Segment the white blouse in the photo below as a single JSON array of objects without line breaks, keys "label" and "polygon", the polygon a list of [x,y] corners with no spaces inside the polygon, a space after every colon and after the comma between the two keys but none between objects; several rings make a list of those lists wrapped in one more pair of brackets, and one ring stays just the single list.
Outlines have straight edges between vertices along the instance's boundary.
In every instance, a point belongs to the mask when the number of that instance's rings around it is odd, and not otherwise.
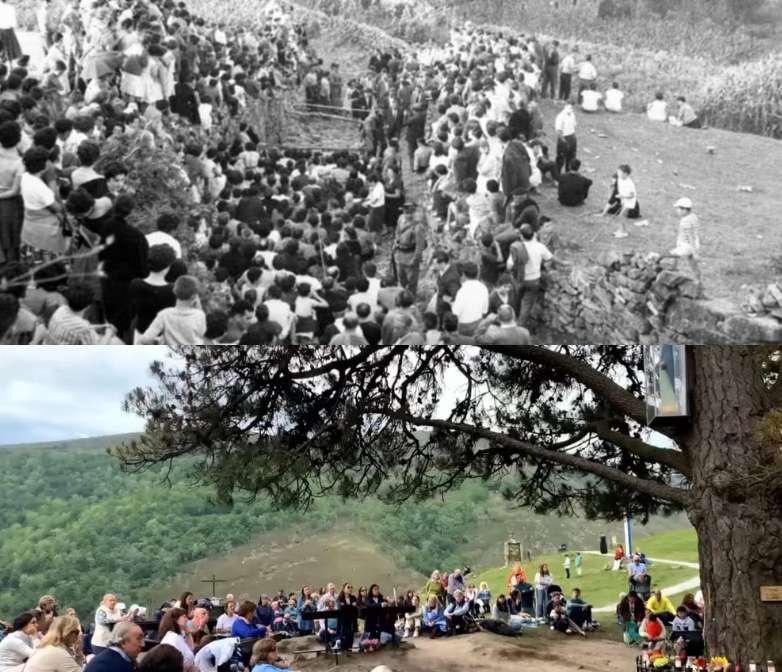
[{"label": "white blouse", "polygon": [[186,642],[184,636],[171,631],[169,631],[164,637],[161,642],[161,644],[168,644],[173,646],[179,650],[182,654],[184,659],[184,667],[187,668],[194,664],[194,654]]}]

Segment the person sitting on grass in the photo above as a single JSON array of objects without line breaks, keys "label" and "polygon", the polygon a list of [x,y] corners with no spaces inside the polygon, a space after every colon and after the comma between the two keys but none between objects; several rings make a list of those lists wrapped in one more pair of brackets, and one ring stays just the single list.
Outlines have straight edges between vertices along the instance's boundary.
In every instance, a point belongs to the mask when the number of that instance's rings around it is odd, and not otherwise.
[{"label": "person sitting on grass", "polygon": [[442,636],[448,630],[448,622],[445,617],[442,604],[435,595],[430,595],[427,600],[422,612],[422,630],[429,633],[432,639]]},{"label": "person sitting on grass", "polygon": [[479,612],[482,616],[491,612],[491,592],[486,582],[480,582],[480,589],[477,594],[476,603]]},{"label": "person sitting on grass", "polygon": [[504,594],[500,594],[498,597],[492,610],[492,618],[509,624],[511,617],[511,609],[509,601],[506,598]]},{"label": "person sitting on grass", "polygon": [[448,637],[465,631],[465,626],[464,617],[468,614],[470,607],[470,603],[466,600],[462,591],[457,589],[453,594],[453,601],[448,607],[445,612],[445,617],[448,622]]},{"label": "person sitting on grass", "polygon": [[565,604],[563,601],[563,595],[559,592],[555,592],[550,595],[550,597],[546,605],[544,611],[544,617],[549,623],[551,619],[551,615],[555,610],[558,606],[562,606],[564,611]]},{"label": "person sitting on grass", "polygon": [[622,102],[625,94],[620,90],[618,82],[613,82],[611,88],[606,91],[605,96],[605,107],[608,112],[621,113],[622,111]]},{"label": "person sitting on grass", "polygon": [[672,621],[672,632],[691,631],[695,631],[696,627],[692,618],[690,618],[687,608],[683,605],[677,607],[676,616]]},{"label": "person sitting on grass", "polygon": [[673,606],[669,598],[662,596],[662,590],[657,589],[652,597],[648,601],[646,605],[647,609],[651,610],[665,625],[670,625],[676,615],[676,611]]},{"label": "person sitting on grass", "polygon": [[599,102],[603,99],[603,95],[598,91],[595,83],[593,82],[581,94],[581,110],[588,113],[595,113],[599,111]]},{"label": "person sitting on grass", "polygon": [[558,601],[550,613],[549,611],[549,619],[551,630],[562,632],[566,634],[570,634],[574,631],[570,628],[571,622],[562,603]]},{"label": "person sitting on grass", "polygon": [[592,180],[582,175],[579,171],[581,164],[580,159],[573,159],[571,163],[571,171],[560,175],[558,186],[558,200],[563,206],[573,207],[582,205],[588,196],[590,188],[592,184]]},{"label": "person sitting on grass", "polygon": [[702,128],[702,124],[700,119],[690,104],[686,102],[686,98],[680,95],[676,99],[679,105],[677,116],[670,119],[671,125],[682,126],[697,129]]},{"label": "person sitting on grass", "polygon": [[667,104],[664,99],[664,94],[661,92],[657,92],[653,101],[647,105],[647,116],[649,120],[659,122],[668,122],[669,117]]},{"label": "person sitting on grass", "polygon": [[640,585],[645,584],[647,577],[647,566],[640,561],[640,556],[634,555],[633,558],[633,562],[628,565],[628,572],[630,585],[634,588],[636,588]]},{"label": "person sitting on grass", "polygon": [[594,628],[592,616],[592,605],[581,599],[581,592],[579,588],[574,588],[572,592],[572,597],[566,601],[566,612],[571,621],[584,630],[590,630]]},{"label": "person sitting on grass", "polygon": [[647,609],[645,617],[639,628],[639,633],[643,640],[644,645],[653,650],[659,649],[665,641],[667,635],[665,626],[662,622],[651,610]]}]

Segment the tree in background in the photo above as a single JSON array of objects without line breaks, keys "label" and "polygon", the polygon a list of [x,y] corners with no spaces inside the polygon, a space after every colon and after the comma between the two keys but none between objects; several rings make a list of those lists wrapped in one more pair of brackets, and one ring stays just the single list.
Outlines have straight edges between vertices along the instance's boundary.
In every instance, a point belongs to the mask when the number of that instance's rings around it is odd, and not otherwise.
[{"label": "tree in background", "polygon": [[574,503],[582,505],[589,516],[615,519],[626,514],[642,519],[661,510],[684,509],[698,533],[701,575],[707,614],[705,636],[709,652],[745,666],[752,660],[782,660],[782,612],[776,604],[760,602],[760,586],[782,584],[782,456],[780,444],[782,377],[778,375],[779,349],[747,346],[693,348],[694,383],[691,424],[682,430],[663,430],[677,448],[664,449],[644,441],[646,417],[641,348],[618,346],[505,346],[474,348],[434,347],[300,348],[279,346],[259,349],[231,347],[175,348],[175,365],[153,364],[157,387],[132,391],[126,399],[126,409],[147,418],[147,435],[114,451],[124,469],[132,471],[187,455],[197,456],[199,481],[215,485],[220,496],[229,501],[237,490],[270,497],[280,507],[299,507],[328,492],[358,498],[379,492],[386,501],[400,503],[419,500],[455,489],[466,479],[491,479],[514,472],[518,480],[510,496],[539,512],[571,513]]}]

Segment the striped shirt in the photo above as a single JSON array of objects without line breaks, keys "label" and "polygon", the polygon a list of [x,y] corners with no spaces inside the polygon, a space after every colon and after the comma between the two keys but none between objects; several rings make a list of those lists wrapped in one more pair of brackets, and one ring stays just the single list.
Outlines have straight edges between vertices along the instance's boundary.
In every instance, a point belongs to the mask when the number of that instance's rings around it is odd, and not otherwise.
[{"label": "striped shirt", "polygon": [[692,213],[682,218],[679,225],[679,232],[677,242],[677,247],[682,247],[688,244],[692,249],[694,253],[699,247],[699,220],[696,214]]},{"label": "striped shirt", "polygon": [[73,312],[68,306],[64,305],[59,307],[52,316],[49,323],[48,332],[44,340],[44,344],[49,345],[95,345],[99,343],[99,336],[90,323],[78,314]]}]

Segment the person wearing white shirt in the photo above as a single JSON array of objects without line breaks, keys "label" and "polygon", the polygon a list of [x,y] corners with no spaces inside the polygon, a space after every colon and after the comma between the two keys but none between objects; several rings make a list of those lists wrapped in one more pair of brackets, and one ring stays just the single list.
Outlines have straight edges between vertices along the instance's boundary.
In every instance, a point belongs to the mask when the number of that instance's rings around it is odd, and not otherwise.
[{"label": "person wearing white shirt", "polygon": [[624,238],[628,236],[626,231],[624,222],[630,212],[636,209],[637,203],[636,187],[630,177],[631,169],[629,165],[624,164],[619,166],[617,177],[617,194],[621,202],[621,209],[619,215],[619,228],[614,235],[618,238]]},{"label": "person wearing white shirt", "polygon": [[591,55],[587,55],[584,61],[579,66],[578,72],[579,80],[579,88],[578,93],[580,98],[583,91],[589,88],[591,84],[596,82],[597,78],[597,71],[592,61]]},{"label": "person wearing white shirt", "polygon": [[168,611],[161,621],[159,632],[163,635],[159,643],[166,644],[173,646],[182,654],[184,661],[183,671],[188,672],[195,667],[195,656],[193,650],[193,643],[192,636],[187,631],[188,616],[184,609],[179,608],[175,608]]},{"label": "person wearing white shirt", "polygon": [[581,108],[584,112],[591,113],[596,113],[599,109],[599,104],[603,97],[601,93],[596,90],[596,86],[593,82],[589,88],[584,90],[582,93],[582,99]]},{"label": "person wearing white shirt", "polygon": [[468,262],[463,265],[462,270],[465,279],[457,293],[450,310],[459,319],[459,335],[470,337],[474,335],[481,321],[489,311],[489,291],[485,284],[478,280],[478,266],[472,262]]},{"label": "person wearing white shirt", "polygon": [[[535,239],[534,229],[528,224],[523,224],[520,229],[522,237],[521,243],[526,251],[526,260],[524,264],[523,276],[515,266],[517,257],[512,254],[508,260],[508,270],[512,272],[516,280],[515,284],[520,305],[518,313],[519,317],[518,322],[520,326],[526,326],[529,321],[530,314],[537,300],[540,288],[541,270],[543,261],[549,261],[557,265],[568,266],[567,262],[558,260],[547,247]],[[524,281],[519,282],[522,276]]]},{"label": "person wearing white shirt", "polygon": [[622,102],[625,94],[620,90],[617,82],[613,82],[611,89],[607,90],[605,94],[605,109],[608,111],[617,113],[622,112]]},{"label": "person wearing white shirt", "polygon": [[577,148],[576,131],[577,123],[572,103],[568,102],[565,103],[563,110],[557,116],[555,122],[555,128],[557,136],[557,153],[556,162],[559,173],[570,169],[572,161],[577,157]]},{"label": "person wearing white shirt", "polygon": [[668,106],[664,99],[664,96],[662,92],[657,92],[655,95],[655,100],[648,104],[647,109],[647,116],[649,120],[660,122],[668,122]]},{"label": "person wearing white shirt", "polygon": [[369,209],[369,214],[367,220],[367,227],[370,233],[377,234],[382,233],[385,227],[385,188],[383,182],[376,173],[371,173],[367,178],[367,182],[370,189],[370,193],[368,198],[366,204]]},{"label": "person wearing white shirt", "polygon": [[578,52],[578,47],[574,46],[572,52],[566,55],[560,64],[559,98],[562,100],[567,100],[570,98],[572,83],[572,76],[577,73],[576,55]]},{"label": "person wearing white shirt", "polygon": [[17,20],[16,9],[10,3],[5,0],[0,0],[0,41],[3,45],[4,57],[11,64],[22,56],[22,51],[15,32],[18,25]]},{"label": "person wearing white shirt", "polygon": [[228,600],[224,606],[225,613],[218,618],[216,626],[216,630],[218,634],[230,634],[233,624],[237,617],[235,613],[235,608],[236,604],[234,600]]},{"label": "person wearing white shirt", "polygon": [[26,661],[33,655],[37,633],[37,618],[30,612],[25,612],[14,619],[11,633],[7,635],[0,642],[0,672],[9,672],[22,669]]}]

